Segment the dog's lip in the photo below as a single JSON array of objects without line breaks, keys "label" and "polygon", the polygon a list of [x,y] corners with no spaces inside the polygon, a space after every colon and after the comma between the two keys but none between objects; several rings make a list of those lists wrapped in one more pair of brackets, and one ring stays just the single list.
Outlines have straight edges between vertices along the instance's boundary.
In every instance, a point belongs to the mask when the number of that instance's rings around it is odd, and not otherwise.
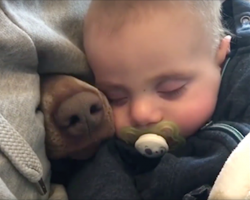
[{"label": "dog's lip", "polygon": [[[75,159],[88,159],[88,158],[93,156],[98,149],[99,143],[93,142],[91,143],[86,146],[81,148],[74,151],[71,151],[69,154],[69,156]],[[93,151],[89,151],[88,149],[90,146]],[[86,154],[86,152],[89,152],[89,154]]]}]

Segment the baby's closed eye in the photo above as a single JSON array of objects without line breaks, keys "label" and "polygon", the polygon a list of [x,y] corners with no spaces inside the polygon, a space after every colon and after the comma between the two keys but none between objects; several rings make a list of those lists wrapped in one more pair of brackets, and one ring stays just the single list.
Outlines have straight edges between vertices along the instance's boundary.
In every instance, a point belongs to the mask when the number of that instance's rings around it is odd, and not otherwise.
[{"label": "baby's closed eye", "polygon": [[110,91],[108,92],[104,92],[107,98],[112,106],[121,106],[125,104],[127,102],[128,98],[128,97],[124,92],[120,91]]},{"label": "baby's closed eye", "polygon": [[156,88],[157,92],[158,93],[164,98],[176,98],[182,95],[186,88],[187,81],[185,80],[167,80],[169,81],[162,82],[159,84],[158,84]]}]

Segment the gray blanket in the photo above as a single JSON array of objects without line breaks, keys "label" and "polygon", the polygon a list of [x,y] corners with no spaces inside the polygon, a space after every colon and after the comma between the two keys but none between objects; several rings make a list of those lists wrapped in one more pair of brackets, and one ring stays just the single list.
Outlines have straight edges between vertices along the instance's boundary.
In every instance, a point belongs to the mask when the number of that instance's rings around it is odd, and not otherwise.
[{"label": "gray blanket", "polygon": [[76,75],[82,77],[88,76],[89,72],[82,49],[82,26],[84,13],[88,7],[89,1],[53,0],[22,0],[16,1],[4,0],[0,0],[0,199],[48,199],[50,195],[50,164],[45,154],[44,141],[45,134],[43,123],[43,115],[38,109],[40,99],[39,80],[39,74],[54,73],[60,73]]}]

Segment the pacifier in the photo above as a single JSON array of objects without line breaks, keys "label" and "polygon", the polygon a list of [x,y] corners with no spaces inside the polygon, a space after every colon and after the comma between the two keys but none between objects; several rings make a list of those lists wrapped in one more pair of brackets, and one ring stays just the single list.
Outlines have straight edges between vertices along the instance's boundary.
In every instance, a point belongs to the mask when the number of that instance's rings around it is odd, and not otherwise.
[{"label": "pacifier", "polygon": [[126,143],[134,145],[135,149],[141,154],[146,157],[153,158],[160,157],[170,150],[172,150],[177,144],[177,146],[186,141],[183,137],[179,135],[179,130],[178,126],[174,123],[170,121],[162,121],[151,127],[144,129],[139,129],[132,127],[124,127],[119,133],[119,138],[126,142]]},{"label": "pacifier", "polygon": [[168,143],[167,141],[170,137],[174,142],[179,142],[183,141],[183,138],[179,136],[179,130],[176,124],[175,124],[171,122],[164,122],[161,124],[157,125],[158,127],[154,129],[156,130],[160,130],[155,133],[150,132],[142,134],[137,140],[136,139],[135,146],[136,150],[144,156],[151,158],[161,157],[162,156],[167,152],[168,152],[170,148]]},{"label": "pacifier", "polygon": [[138,152],[147,157],[153,158],[161,156],[165,154],[169,149],[169,147],[166,140],[163,137],[153,133],[149,133],[141,136],[139,138],[135,143],[135,148],[136,148]]}]

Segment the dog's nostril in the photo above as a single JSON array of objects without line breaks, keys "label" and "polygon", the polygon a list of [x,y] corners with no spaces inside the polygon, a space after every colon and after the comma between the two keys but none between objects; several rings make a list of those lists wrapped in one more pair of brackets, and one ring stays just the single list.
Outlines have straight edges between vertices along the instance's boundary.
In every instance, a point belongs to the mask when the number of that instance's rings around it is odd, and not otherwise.
[{"label": "dog's nostril", "polygon": [[102,110],[102,106],[99,104],[95,104],[91,106],[90,109],[90,114],[93,114],[91,115],[98,113]]},{"label": "dog's nostril", "polygon": [[69,122],[69,126],[73,126],[78,123],[80,122],[80,118],[76,115],[72,115],[74,116],[71,116]]}]

